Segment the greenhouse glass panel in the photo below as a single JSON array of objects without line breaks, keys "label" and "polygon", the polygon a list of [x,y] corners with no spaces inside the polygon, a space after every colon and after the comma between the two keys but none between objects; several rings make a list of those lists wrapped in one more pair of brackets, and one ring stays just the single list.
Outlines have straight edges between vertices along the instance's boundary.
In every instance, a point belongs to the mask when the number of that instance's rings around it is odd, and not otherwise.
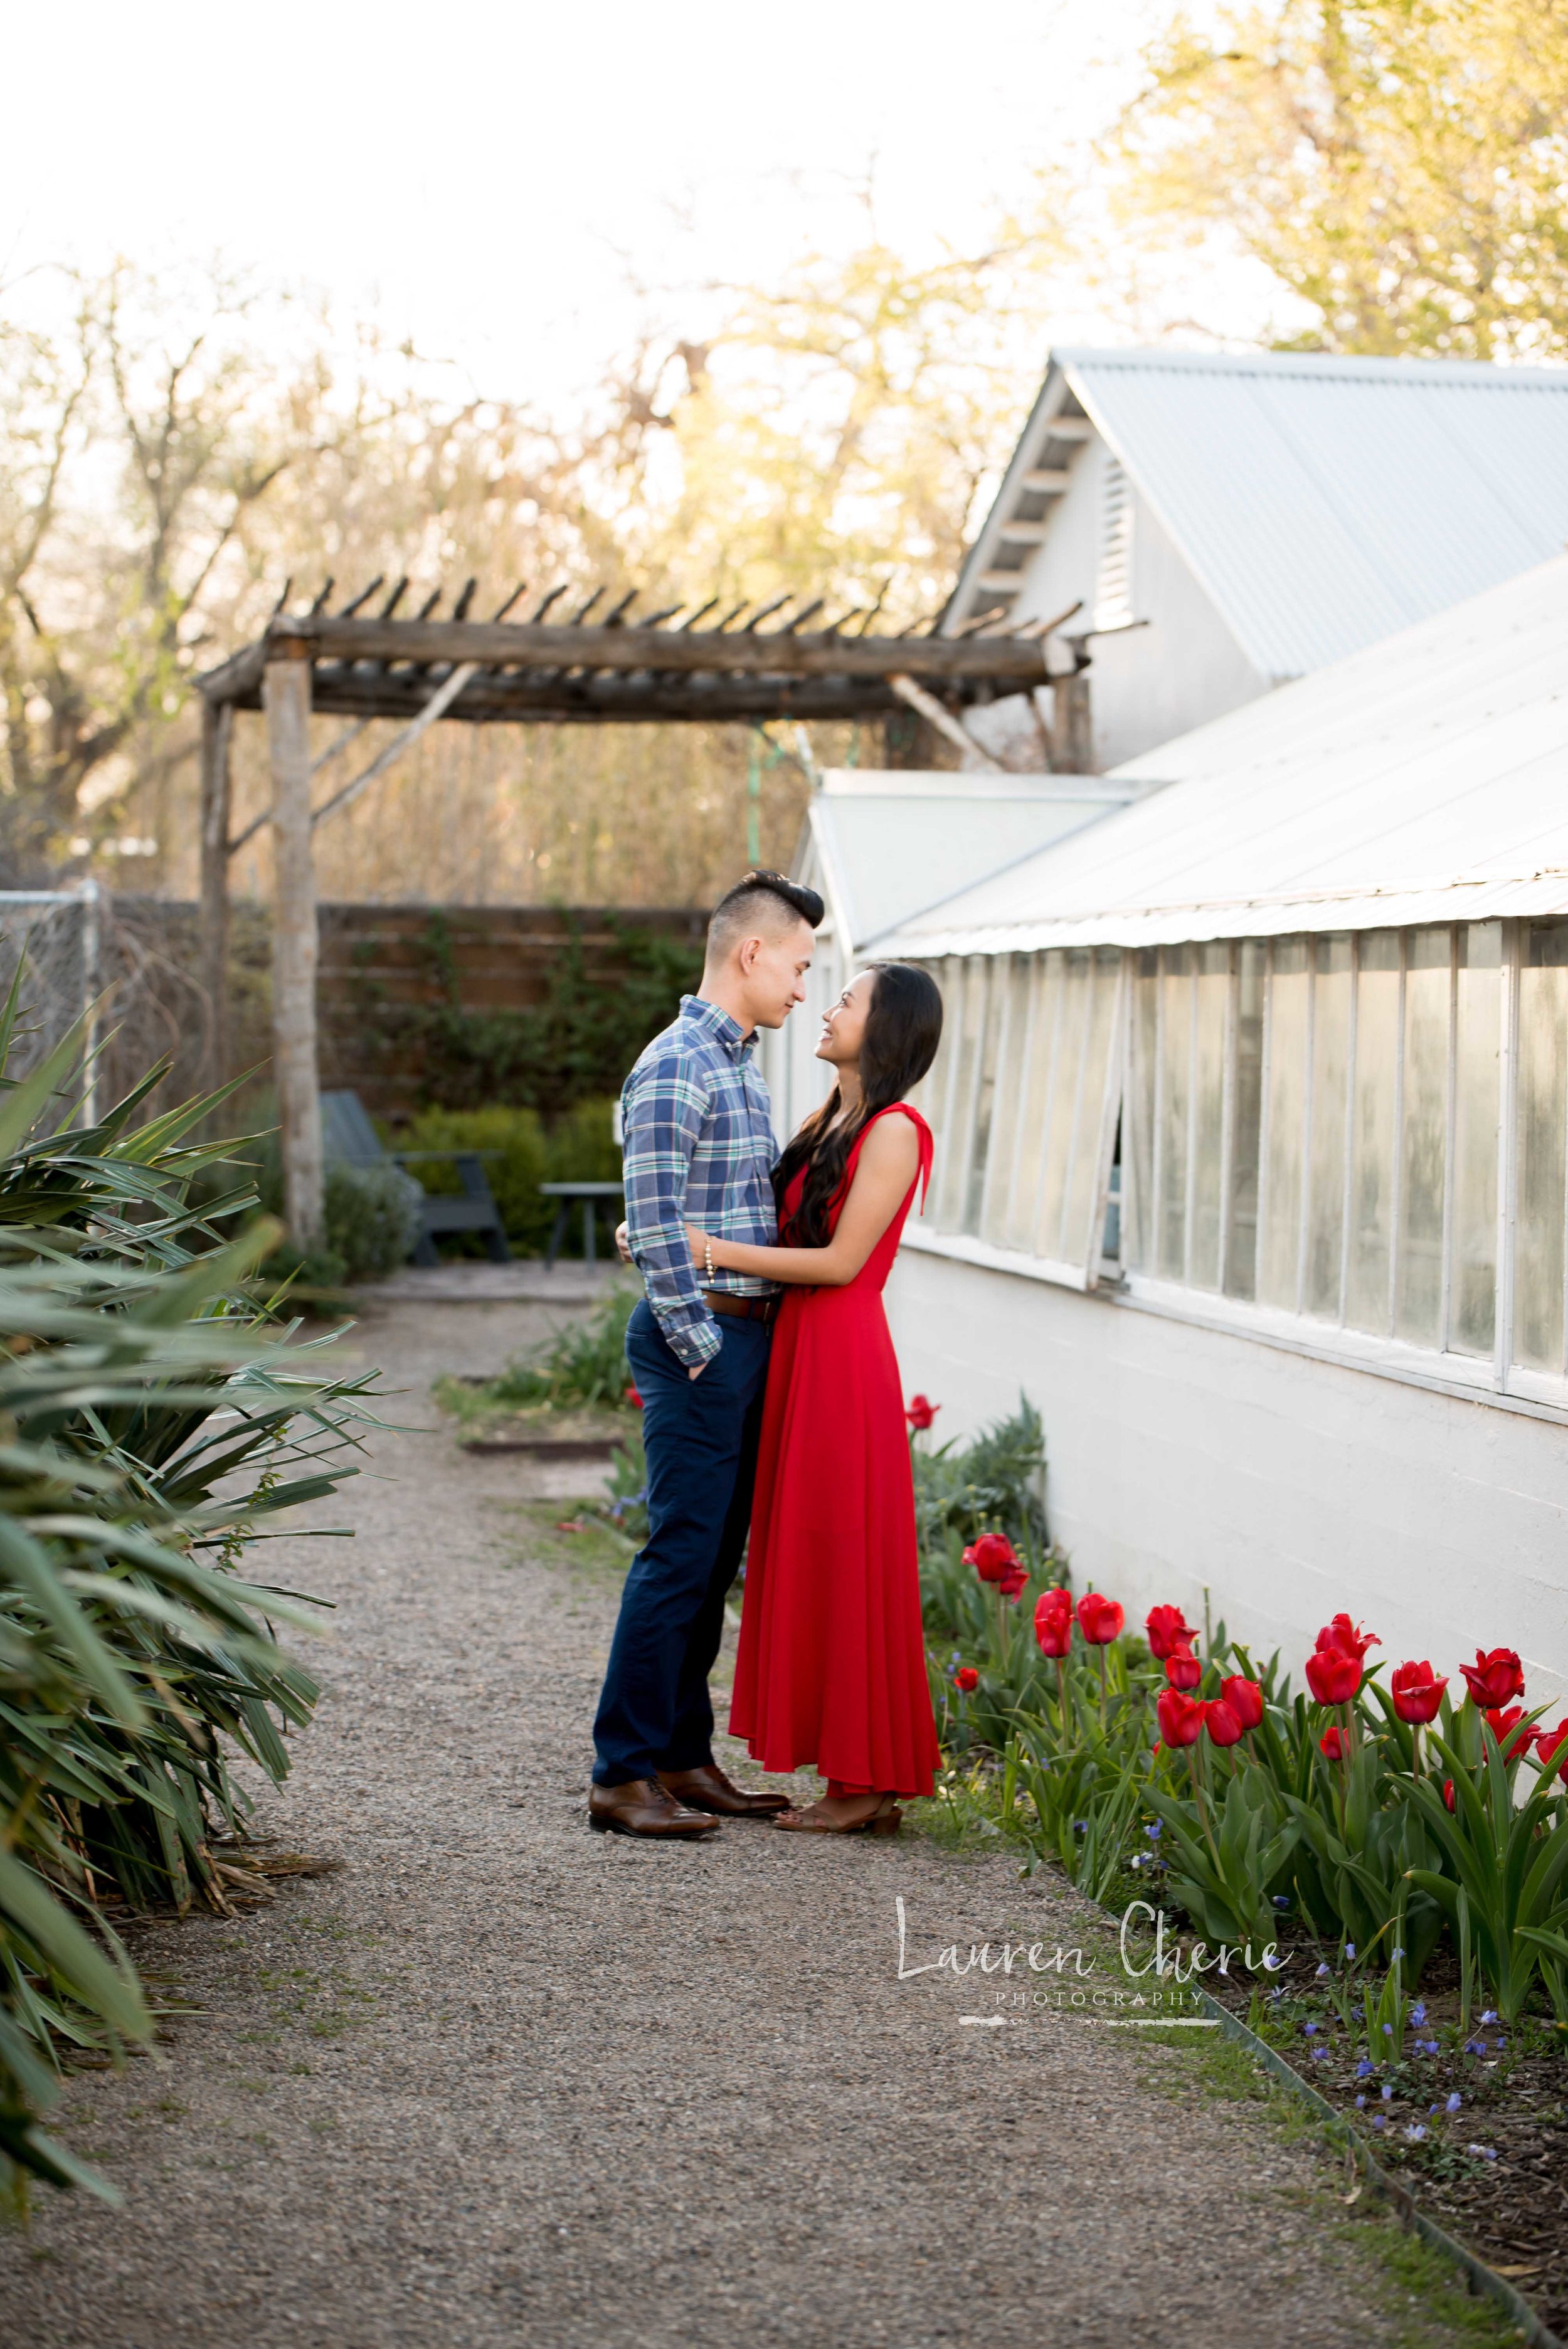
[{"label": "greenhouse glass panel", "polygon": [[975,957],[976,966],[985,970],[985,1009],[982,1017],[975,1112],[961,1223],[964,1232],[977,1236],[988,1168],[1000,1040],[1006,1012],[1012,957]]},{"label": "greenhouse glass panel", "polygon": [[1268,1058],[1258,1294],[1262,1302],[1293,1310],[1297,1308],[1306,1128],[1309,969],[1306,942],[1301,938],[1284,938],[1274,942],[1268,995]]},{"label": "greenhouse glass panel", "polygon": [[1130,1269],[1152,1268],[1154,1147],[1159,1002],[1158,950],[1144,949],[1138,952],[1133,971],[1124,1133],[1123,1261]]},{"label": "greenhouse glass panel", "polygon": [[1033,1252],[1047,1260],[1064,1260],[1063,1225],[1083,1082],[1088,1024],[1092,1011],[1092,957],[1088,950],[1069,950],[1066,955],[1062,1000],[1049,1119],[1045,1139],[1043,1184]]},{"label": "greenhouse glass panel", "polygon": [[1568,925],[1532,925],[1520,969],[1517,1136],[1517,1206],[1514,1284],[1514,1360],[1527,1367],[1560,1373],[1563,1368],[1565,1130],[1568,1126]]},{"label": "greenhouse glass panel", "polygon": [[1221,1284],[1221,1218],[1222,1203],[1226,1059],[1231,987],[1231,950],[1227,944],[1205,944],[1197,949],[1192,1068],[1191,1244],[1187,1277],[1192,1287],[1217,1290]]},{"label": "greenhouse glass panel", "polygon": [[1045,1139],[1051,1117],[1051,1081],[1059,1024],[1063,954],[1056,950],[1032,958],[1029,1019],[1022,1043],[1022,1061],[1015,1061],[1020,1090],[1019,1135],[1006,1210],[997,1226],[998,1244],[1026,1253],[1033,1248],[1044,1163]]},{"label": "greenhouse glass panel", "polygon": [[1255,1295],[1264,979],[1267,951],[1260,942],[1247,940],[1238,947],[1234,1039],[1233,1093],[1229,1220],[1226,1245],[1225,1292],[1231,1296],[1249,1299]]},{"label": "greenhouse glass panel", "polygon": [[1340,1319],[1346,1177],[1345,1155],[1352,981],[1350,940],[1348,936],[1318,937],[1314,946],[1311,1120],[1307,1148],[1308,1182],[1305,1306],[1309,1313]]},{"label": "greenhouse glass panel", "polygon": [[934,1169],[933,1222],[937,1232],[949,1233],[956,1229],[966,1200],[968,1165],[988,995],[989,959],[975,957],[958,962],[956,979],[945,997],[944,1026],[951,1021],[954,1030],[953,1065],[944,1112],[944,1154]]},{"label": "greenhouse glass panel", "polygon": [[1449,1347],[1486,1358],[1495,1346],[1497,1194],[1502,989],[1501,925],[1471,924],[1459,930],[1455,1060],[1453,1186]]},{"label": "greenhouse glass panel", "polygon": [[1356,995],[1357,1021],[1351,1184],[1351,1222],[1346,1323],[1355,1328],[1381,1334],[1388,1330],[1390,1260],[1395,1178],[1395,1123],[1399,1038],[1400,956],[1398,932],[1368,932],[1360,938]]},{"label": "greenhouse glass panel", "polygon": [[1161,949],[1160,1040],[1160,1097],[1156,1268],[1161,1275],[1177,1280],[1185,1278],[1188,1137],[1195,949],[1177,946]]},{"label": "greenhouse glass panel", "polygon": [[1019,1137],[1024,1074],[1027,1062],[1028,1027],[1037,958],[1011,956],[995,978],[997,1039],[982,1217],[979,1227],[984,1237],[992,1244],[1006,1245],[1003,1239]]},{"label": "greenhouse glass panel", "polygon": [[1451,987],[1451,933],[1446,927],[1413,930],[1407,936],[1398,1267],[1395,1330],[1406,1341],[1435,1349],[1441,1344],[1445,1198],[1448,1139],[1449,1051]]},{"label": "greenhouse glass panel", "polygon": [[1061,1250],[1064,1262],[1088,1267],[1099,1251],[1091,1246],[1099,1219],[1101,1164],[1110,1058],[1117,1047],[1117,1017],[1120,999],[1121,950],[1101,947],[1093,956],[1090,977],[1091,992],[1075,1143],[1068,1179]]}]

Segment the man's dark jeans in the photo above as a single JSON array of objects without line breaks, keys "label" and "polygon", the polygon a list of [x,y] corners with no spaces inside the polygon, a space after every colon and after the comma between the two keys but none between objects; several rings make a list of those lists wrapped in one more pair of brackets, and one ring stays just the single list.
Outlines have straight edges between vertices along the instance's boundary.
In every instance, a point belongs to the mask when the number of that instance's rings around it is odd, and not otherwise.
[{"label": "man's dark jeans", "polygon": [[748,1526],[771,1332],[761,1322],[727,1315],[720,1319],[721,1350],[695,1381],[669,1347],[645,1301],[634,1308],[627,1330],[626,1355],[642,1400],[650,1533],[628,1574],[594,1730],[596,1782],[608,1786],[709,1763],[714,1723],[707,1682],[721,1641],[726,1596],[739,1568]]}]

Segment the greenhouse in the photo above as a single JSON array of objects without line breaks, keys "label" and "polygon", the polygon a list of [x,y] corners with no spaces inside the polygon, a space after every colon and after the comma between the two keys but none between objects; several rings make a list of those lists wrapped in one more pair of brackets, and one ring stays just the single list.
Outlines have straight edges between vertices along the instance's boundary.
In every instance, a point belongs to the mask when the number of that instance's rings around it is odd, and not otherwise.
[{"label": "greenhouse", "polygon": [[[1123,1572],[1143,1554],[1135,1467],[1096,1484],[1097,1469],[1148,1408],[1159,1445],[1159,1341],[1130,1341],[1128,1311],[1249,1340],[1233,1420],[1212,1418],[1202,1440],[1215,1458],[1254,1441],[1262,1346],[1549,1424],[1508,1439],[1537,1451],[1507,1504],[1539,1515],[1507,1573],[1531,1586],[1498,1634],[1532,1640],[1539,1667],[1568,1674],[1568,1574],[1554,1554],[1535,1568],[1563,1495],[1559,1425],[1568,1418],[1568,559],[1559,559],[1118,770],[1147,795],[872,943],[934,967],[948,999],[948,1036],[924,1092],[938,1140],[938,1181],[902,1277],[913,1377],[969,1414],[1010,1392],[1064,1392],[1051,1475],[1065,1533]],[[1438,1405],[1379,1402],[1357,1376],[1336,1386],[1333,1516],[1367,1481],[1398,1517],[1399,1458],[1408,1453],[1414,1519],[1474,1431],[1447,1430]],[[1198,1554],[1262,1466],[1255,1455],[1210,1495],[1185,1539]],[[1283,1633],[1279,1605],[1261,1588],[1255,1564],[1216,1592]],[[1450,1531],[1484,1524],[1495,1459],[1468,1477]],[[1315,1411],[1319,1392],[1301,1369],[1283,1409]],[[1156,1383],[1129,1395],[1124,1380],[1136,1352]],[[1191,1386],[1193,1340],[1170,1335]],[[1391,1606],[1407,1597],[1382,1546]],[[1040,1285],[1085,1293],[1055,1306]],[[1311,1552],[1312,1506],[1296,1529]]]}]

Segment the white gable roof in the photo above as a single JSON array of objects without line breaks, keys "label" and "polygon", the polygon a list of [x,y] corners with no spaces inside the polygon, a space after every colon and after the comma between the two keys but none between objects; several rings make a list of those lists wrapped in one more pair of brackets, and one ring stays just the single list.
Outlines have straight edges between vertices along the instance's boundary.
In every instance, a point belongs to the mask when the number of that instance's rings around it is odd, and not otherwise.
[{"label": "white gable roof", "polygon": [[1116,779],[1161,791],[902,926],[891,949],[921,956],[1102,942],[1126,945],[1568,913],[1568,557],[1563,556],[1127,764]]},{"label": "white gable roof", "polygon": [[810,806],[809,825],[822,889],[844,948],[854,951],[960,889],[1009,866],[1021,857],[1126,804],[1146,786],[1108,779],[845,769],[827,771]]},{"label": "white gable roof", "polygon": [[[993,602],[1009,521],[1034,484],[1058,478],[1071,447],[1050,437],[1052,420],[1087,416],[1149,502],[1258,672],[1275,680],[1302,676],[1542,562],[1568,545],[1568,370],[1426,360],[1071,349],[1057,352],[995,504],[977,539],[944,625],[952,629]],[[1035,493],[1049,530],[1051,492]]]}]

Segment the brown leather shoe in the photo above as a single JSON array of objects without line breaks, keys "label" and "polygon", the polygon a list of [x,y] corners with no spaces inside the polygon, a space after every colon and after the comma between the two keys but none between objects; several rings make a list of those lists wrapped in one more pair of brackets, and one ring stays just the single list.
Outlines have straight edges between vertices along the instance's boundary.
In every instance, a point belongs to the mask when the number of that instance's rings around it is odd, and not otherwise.
[{"label": "brown leather shoe", "polygon": [[691,1770],[659,1773],[659,1783],[677,1801],[693,1810],[726,1816],[771,1818],[789,1807],[789,1798],[782,1793],[744,1790],[737,1786],[715,1763]]},{"label": "brown leather shoe", "polygon": [[705,1811],[682,1806],[656,1779],[641,1779],[613,1786],[591,1785],[588,1824],[594,1829],[654,1838],[692,1838],[705,1837],[718,1828],[719,1820]]}]

